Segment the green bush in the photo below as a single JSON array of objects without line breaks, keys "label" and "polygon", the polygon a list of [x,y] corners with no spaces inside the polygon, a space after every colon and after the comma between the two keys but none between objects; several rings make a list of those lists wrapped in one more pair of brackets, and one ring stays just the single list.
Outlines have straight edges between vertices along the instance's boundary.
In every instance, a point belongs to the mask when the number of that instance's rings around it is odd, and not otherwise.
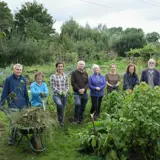
[{"label": "green bush", "polygon": [[159,135],[160,129],[160,105],[159,101],[160,95],[160,87],[156,87],[152,90],[146,83],[141,83],[141,85],[135,88],[134,93],[127,91],[122,94],[123,95],[113,92],[109,95],[107,108],[108,114],[105,114],[107,118],[102,121],[95,122],[96,132],[94,132],[90,125],[90,132],[80,133],[81,140],[81,144],[84,150],[88,152],[88,151],[103,156],[107,159],[114,160],[123,160],[128,159],[135,156],[135,155],[139,155],[139,158],[147,160],[158,160],[160,157],[160,139]]}]

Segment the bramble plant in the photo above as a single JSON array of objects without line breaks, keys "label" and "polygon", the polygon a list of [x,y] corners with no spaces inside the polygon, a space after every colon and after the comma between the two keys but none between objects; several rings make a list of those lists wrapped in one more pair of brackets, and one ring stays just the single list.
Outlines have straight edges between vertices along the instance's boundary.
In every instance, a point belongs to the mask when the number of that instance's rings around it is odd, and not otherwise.
[{"label": "bramble plant", "polygon": [[139,156],[138,158],[146,160],[158,160],[160,157],[160,135],[159,137],[160,129],[160,101],[159,103],[160,95],[160,87],[156,87],[153,89],[149,86],[143,82],[133,90],[135,91],[133,92],[126,91],[122,93],[124,94],[120,94],[113,92],[109,95],[108,102],[107,110],[109,114],[106,114],[106,119],[102,121],[99,121],[95,123],[97,135],[94,131],[90,125],[90,131],[85,131],[85,133],[80,133],[81,140],[81,144],[84,150],[88,152],[92,152],[98,155],[104,156],[108,160],[108,159],[113,160],[123,160],[130,159],[134,157]]}]

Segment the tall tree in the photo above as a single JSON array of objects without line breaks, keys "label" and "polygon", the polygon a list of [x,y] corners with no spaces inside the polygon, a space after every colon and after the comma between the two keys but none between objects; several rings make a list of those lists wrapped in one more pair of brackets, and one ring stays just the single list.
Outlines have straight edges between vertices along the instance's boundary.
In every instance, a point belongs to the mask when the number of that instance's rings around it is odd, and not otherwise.
[{"label": "tall tree", "polygon": [[127,28],[127,29],[122,32],[122,33],[117,36],[118,35],[113,35],[112,37],[114,38],[113,42],[111,46],[111,48],[115,51],[121,56],[125,56],[125,52],[129,51],[130,49],[141,48],[146,44],[146,39],[145,41],[144,33],[142,29],[131,28]]},{"label": "tall tree", "polygon": [[160,37],[159,33],[155,32],[151,32],[153,33],[147,33],[146,38],[147,41],[150,42],[158,42],[158,41],[160,38]]},{"label": "tall tree", "polygon": [[[48,14],[48,10],[44,8],[43,4],[39,4],[35,1],[33,2],[26,2],[26,3],[22,5],[22,7],[15,15],[15,24],[21,32],[25,34],[28,37],[32,37],[36,39],[42,39],[40,38],[45,37],[49,36],[55,32],[55,29],[52,28],[55,22],[50,14]],[[38,35],[39,35],[37,38],[37,32],[39,32]]]},{"label": "tall tree", "polygon": [[117,35],[122,33],[123,32],[123,28],[121,27],[112,27],[108,29],[111,35]]},{"label": "tall tree", "polygon": [[8,7],[7,3],[6,3],[2,1],[0,1],[0,31],[4,31],[8,29],[10,28],[8,27],[11,27],[13,23],[13,17],[9,8]]},{"label": "tall tree", "polygon": [[78,36],[78,34],[79,24],[71,17],[69,20],[64,23],[63,24],[61,27],[61,36],[66,35],[70,36],[69,37],[74,39],[74,38]]}]

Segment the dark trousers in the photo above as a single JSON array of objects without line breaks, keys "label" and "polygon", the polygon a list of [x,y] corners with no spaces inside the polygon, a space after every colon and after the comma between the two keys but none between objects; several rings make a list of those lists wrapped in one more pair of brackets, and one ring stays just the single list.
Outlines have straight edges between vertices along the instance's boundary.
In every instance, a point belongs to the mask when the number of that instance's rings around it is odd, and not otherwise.
[{"label": "dark trousers", "polygon": [[82,95],[78,94],[80,93],[75,92],[74,94],[75,106],[75,112],[74,117],[75,121],[82,121],[83,119],[83,114],[85,110],[86,104],[88,100],[88,95],[89,94],[85,93]]},{"label": "dark trousers", "polygon": [[[94,113],[94,117],[98,118],[100,113],[101,104],[103,96],[100,97],[96,97],[96,96],[91,96],[91,103],[92,103],[91,109],[90,112],[92,114]],[[95,113],[94,112],[95,112]]]}]

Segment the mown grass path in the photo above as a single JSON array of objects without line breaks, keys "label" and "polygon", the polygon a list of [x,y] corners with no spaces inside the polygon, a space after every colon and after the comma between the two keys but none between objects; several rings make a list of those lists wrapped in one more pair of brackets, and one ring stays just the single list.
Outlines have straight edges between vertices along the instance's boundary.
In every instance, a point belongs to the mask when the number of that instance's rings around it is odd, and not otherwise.
[{"label": "mown grass path", "polygon": [[[32,152],[31,148],[27,142],[25,137],[21,143],[18,147],[14,146],[8,146],[7,142],[8,136],[7,131],[8,133],[8,125],[7,127],[8,122],[6,122],[6,130],[0,137],[0,160],[51,160],[102,160],[100,159],[102,158],[91,155],[83,154],[78,151],[78,150],[80,146],[80,140],[78,136],[76,136],[77,134],[85,128],[87,122],[83,122],[85,123],[79,125],[71,124],[68,121],[67,124],[62,128],[56,128],[53,132],[52,141],[49,137],[45,140],[44,141],[44,145],[45,143],[47,149],[42,153],[36,154]],[[1,111],[0,113],[0,119],[4,119],[5,122],[6,120],[3,113]],[[50,135],[50,133],[47,134]]]}]

